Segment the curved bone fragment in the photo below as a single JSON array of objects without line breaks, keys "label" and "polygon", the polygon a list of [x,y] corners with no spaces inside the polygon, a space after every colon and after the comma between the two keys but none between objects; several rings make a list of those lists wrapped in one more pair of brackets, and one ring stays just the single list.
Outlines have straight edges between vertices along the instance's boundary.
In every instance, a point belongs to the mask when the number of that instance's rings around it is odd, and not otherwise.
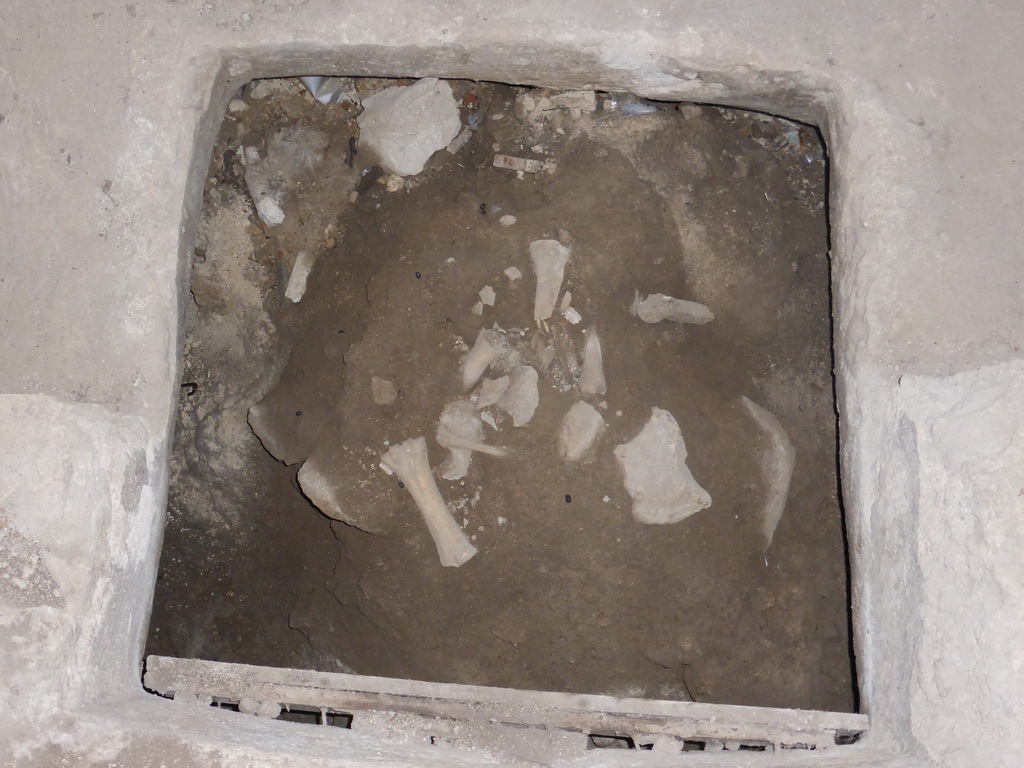
[{"label": "curved bone fragment", "polygon": [[533,417],[539,403],[538,374],[533,367],[524,364],[514,366],[509,374],[510,382],[507,389],[496,405],[512,417],[514,426],[519,427],[527,425]]},{"label": "curved bone fragment", "polygon": [[503,376],[496,379],[484,379],[481,385],[476,404],[476,409],[483,409],[498,402],[508,387],[509,385],[509,376]]},{"label": "curved bone fragment", "polygon": [[422,437],[408,439],[402,443],[392,446],[382,457],[382,464],[394,472],[404,484],[421,512],[436,546],[440,561],[443,566],[459,567],[478,552],[452,517],[432,475],[429,463],[426,440]]},{"label": "curved bone fragment", "polygon": [[655,323],[665,320],[681,323],[697,325],[702,325],[714,320],[714,315],[709,308],[702,304],[695,302],[678,299],[662,294],[652,294],[641,300],[637,291],[632,309],[634,314],[647,323]]},{"label": "curved bone fragment", "polygon": [[457,401],[448,405],[442,413],[436,435],[437,443],[450,451],[450,457],[442,467],[442,477],[447,480],[460,480],[468,473],[473,451],[503,458],[507,453],[504,449],[485,444],[483,440],[483,423],[473,404],[468,401]]},{"label": "curved bone fragment", "polygon": [[558,435],[558,445],[559,455],[564,459],[570,462],[577,462],[585,458],[605,428],[605,421],[598,411],[586,402],[580,401],[572,406],[563,418]]},{"label": "curved bone fragment", "polygon": [[500,357],[502,350],[502,344],[496,332],[492,330],[484,329],[478,333],[476,342],[464,360],[462,378],[463,390],[469,390],[474,386],[486,369]]},{"label": "curved bone fragment", "polygon": [[760,460],[762,473],[767,489],[767,495],[760,516],[761,530],[765,543],[763,548],[765,552],[771,546],[776,528],[785,510],[795,462],[795,449],[783,427],[775,416],[746,397],[741,395],[741,401],[755,421],[768,437],[769,445],[763,452]]},{"label": "curved bone fragment", "polygon": [[686,464],[687,450],[678,425],[671,413],[660,408],[652,408],[651,416],[639,434],[631,441],[616,447],[614,453],[624,473],[625,488],[633,500],[632,514],[639,522],[657,524],[678,522],[711,505],[711,497],[696,481]]},{"label": "curved bone fragment", "polygon": [[582,368],[579,379],[579,386],[582,393],[590,395],[604,395],[607,391],[600,340],[595,328],[590,328],[587,334],[584,351]]},{"label": "curved bone fragment", "polygon": [[551,317],[559,295],[564,275],[564,269],[569,257],[569,249],[556,240],[539,240],[531,243],[529,247],[532,262],[537,281],[535,296],[534,321],[546,320]]}]

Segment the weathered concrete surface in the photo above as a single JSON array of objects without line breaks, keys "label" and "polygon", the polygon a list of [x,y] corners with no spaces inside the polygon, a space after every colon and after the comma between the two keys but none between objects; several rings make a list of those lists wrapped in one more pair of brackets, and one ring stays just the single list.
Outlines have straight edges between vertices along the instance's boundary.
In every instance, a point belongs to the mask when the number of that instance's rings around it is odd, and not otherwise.
[{"label": "weathered concrete surface", "polygon": [[1024,752],[1024,651],[1018,622],[1006,622],[1005,616],[1024,617],[1024,439],[1024,363],[1017,361],[943,379],[907,377],[900,386],[900,401],[909,438],[916,449],[920,471],[915,510],[918,519],[917,556],[921,574],[920,643],[912,680],[914,695],[911,711],[913,733],[938,763],[998,765]]},{"label": "weathered concrete surface", "polygon": [[[5,399],[0,421],[5,463],[17,448],[19,473],[4,469],[4,515],[18,514],[0,545],[5,567],[38,557],[47,565],[3,597],[4,690],[3,763],[108,763],[201,765],[286,764],[297,739],[284,723],[257,723],[242,731],[145,698],[137,678],[156,557],[169,415],[176,385],[179,313],[206,155],[220,115],[236,87],[252,77],[310,73],[463,76],[569,87],[632,89],[643,95],[767,108],[824,125],[830,148],[838,387],[862,703],[873,719],[869,741],[828,757],[784,755],[772,764],[874,764],[1011,765],[1019,760],[1020,699],[1010,639],[1024,629],[1011,553],[1019,552],[1014,438],[997,438],[1014,413],[1010,397],[973,394],[997,386],[1016,393],[1022,372],[1011,361],[1024,343],[1021,296],[1024,189],[1018,182],[1024,80],[1017,37],[1024,13],[1017,3],[773,3],[652,0],[641,8],[620,2],[523,3],[467,2],[199,0],[159,3],[90,2],[8,3],[0,13],[0,393],[53,395],[55,400]],[[393,752],[351,739],[345,757],[318,756],[305,764],[403,763]],[[130,760],[110,746],[130,741]],[[66,493],[70,476],[88,493]],[[590,754],[591,765],[624,758]],[[124,481],[128,466],[140,467],[137,481]],[[69,525],[85,537],[64,538]],[[46,718],[60,704],[64,719]]]}]

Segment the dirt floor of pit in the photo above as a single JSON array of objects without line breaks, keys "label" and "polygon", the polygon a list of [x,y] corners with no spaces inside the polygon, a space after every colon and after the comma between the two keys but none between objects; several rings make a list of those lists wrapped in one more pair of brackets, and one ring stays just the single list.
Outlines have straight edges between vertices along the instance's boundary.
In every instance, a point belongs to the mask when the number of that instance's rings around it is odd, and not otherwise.
[{"label": "dirt floor of pit", "polygon": [[[295,81],[265,81],[233,103],[213,154],[193,275],[167,525],[147,653],[462,683],[845,711],[853,708],[844,553],[836,474],[823,153],[813,130],[758,114],[708,107],[664,105],[651,114],[625,115],[628,100],[599,98],[597,111],[515,108],[515,88],[453,81],[463,122],[478,127],[459,153],[437,152],[423,173],[401,184],[381,173],[351,142],[357,106],[316,104]],[[465,480],[437,484],[480,552],[461,568],[445,568],[409,495],[376,466],[387,445],[424,434],[435,468],[446,454],[432,439],[444,404],[460,397],[460,361],[481,328],[532,329],[533,281],[528,244],[555,237],[572,246],[564,286],[584,321],[565,330],[580,346],[584,327],[600,330],[609,392],[593,401],[609,424],[590,462],[568,467],[554,451],[558,422],[578,396],[559,384],[557,365],[540,380],[540,405],[529,426],[514,428],[500,415],[486,439],[512,451],[504,461],[477,455]],[[693,474],[714,500],[709,508],[678,524],[655,526],[636,523],[611,449],[637,435],[654,405],[672,412],[682,429]],[[248,409],[265,398],[295,457],[328,450],[346,473],[361,508],[374,510],[371,534],[325,517],[298,492],[297,470],[270,457],[245,422]],[[293,176],[282,226],[268,227],[254,214],[238,149],[308,139],[307,128],[328,137],[322,154]],[[787,507],[766,557],[756,527],[766,488],[757,463],[764,438],[739,404],[741,394],[764,406],[785,426],[798,455]],[[636,289],[704,302],[717,316],[708,326],[646,325],[629,313]],[[281,296],[289,268],[301,249],[317,257],[305,297],[296,305]],[[555,170],[521,174],[492,167],[495,152],[557,162]],[[369,394],[372,376],[392,381],[399,395],[394,405],[377,406]],[[484,285],[496,290],[495,306],[472,313]],[[356,81],[361,93],[395,83]],[[503,272],[513,265],[524,277],[512,282]]]}]

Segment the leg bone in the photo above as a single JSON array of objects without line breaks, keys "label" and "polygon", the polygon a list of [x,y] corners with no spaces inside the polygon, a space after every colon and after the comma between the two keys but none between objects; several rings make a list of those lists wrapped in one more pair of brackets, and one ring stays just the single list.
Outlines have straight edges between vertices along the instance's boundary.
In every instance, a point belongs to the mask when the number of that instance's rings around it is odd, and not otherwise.
[{"label": "leg bone", "polygon": [[437,549],[442,566],[461,566],[478,552],[452,517],[431,473],[427,451],[426,440],[422,437],[408,439],[400,444],[392,446],[382,457],[382,463],[397,475],[412,496],[426,522]]}]

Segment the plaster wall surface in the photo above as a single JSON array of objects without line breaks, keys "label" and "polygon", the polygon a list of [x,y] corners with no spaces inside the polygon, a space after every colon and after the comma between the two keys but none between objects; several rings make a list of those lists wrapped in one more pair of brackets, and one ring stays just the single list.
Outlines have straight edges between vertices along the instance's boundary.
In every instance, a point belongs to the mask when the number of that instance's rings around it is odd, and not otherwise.
[{"label": "plaster wall surface", "polygon": [[[305,74],[429,75],[634,91],[641,95],[766,109],[823,125],[830,150],[834,299],[842,468],[853,566],[855,625],[862,703],[873,724],[865,742],[823,754],[758,756],[758,765],[1012,765],[1024,750],[1022,610],[1024,409],[1021,218],[1024,188],[1018,181],[1024,78],[1017,37],[1024,14],[1018,3],[684,1],[547,3],[234,0],[15,2],[0,6],[0,607],[1,762],[16,765],[471,765],[496,763],[484,745],[470,752],[417,751],[352,734],[315,732],[154,699],[141,691],[139,672],[166,495],[168,435],[176,392],[181,300],[208,149],[227,100],[237,87],[253,77]],[[691,758],[588,753],[580,764],[746,765],[755,758],[733,755]]]}]

